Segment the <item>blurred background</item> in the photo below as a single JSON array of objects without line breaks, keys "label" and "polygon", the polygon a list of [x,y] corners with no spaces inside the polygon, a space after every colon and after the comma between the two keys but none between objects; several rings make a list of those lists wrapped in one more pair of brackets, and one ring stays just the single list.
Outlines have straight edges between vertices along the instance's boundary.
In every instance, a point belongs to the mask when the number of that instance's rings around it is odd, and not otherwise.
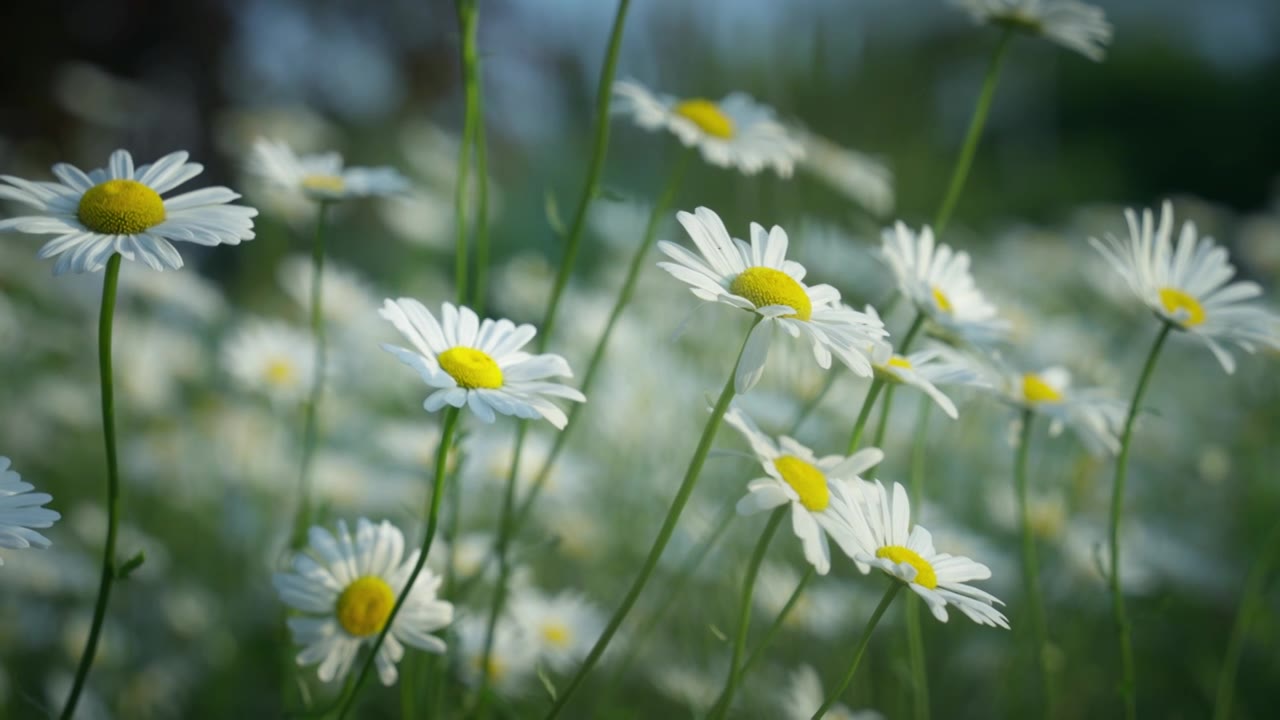
[{"label": "blurred background", "polygon": [[[426,389],[376,347],[393,337],[374,311],[383,297],[411,294],[431,306],[451,298],[454,176],[462,114],[457,18],[448,0],[63,1],[7,4],[0,17],[9,70],[0,74],[0,172],[45,180],[54,161],[98,168],[120,146],[142,163],[181,148],[207,167],[198,184],[228,184],[260,210],[257,240],[238,249],[181,247],[189,268],[163,275],[125,267],[117,344],[126,494],[124,554],[146,548],[147,562],[117,595],[81,718],[279,717],[295,681],[269,573],[279,562],[297,460],[298,406],[236,383],[226,361],[228,339],[256,321],[303,326],[312,207],[269,190],[244,170],[255,137],[282,139],[302,153],[339,149],[353,165],[394,165],[416,184],[407,197],[347,203],[335,213],[326,301],[338,356],[316,476],[329,518],[390,517],[412,534],[437,431],[420,405]],[[1164,198],[1229,248],[1241,275],[1263,284],[1273,310],[1280,265],[1280,7],[1274,0],[1112,0],[1102,3],[1116,36],[1101,65],[1033,37],[1015,38],[976,162],[947,239],[975,254],[975,274],[1017,330],[1009,355],[1031,364],[1067,363],[1081,380],[1127,398],[1155,326],[1133,308],[1085,239],[1122,230],[1123,207],[1154,207]],[[914,226],[929,221],[944,191],[998,33],[939,0],[635,0],[628,18],[617,75],[674,95],[716,97],[743,90],[804,128],[891,173],[852,190],[813,174],[747,177],[696,163],[674,207],[712,206],[740,236],[749,220],[788,228],[798,258],[855,305],[884,300],[891,288],[874,254],[880,228],[899,218]],[[1274,357],[1246,357],[1229,377],[1198,344],[1175,343],[1162,359],[1133,463],[1130,567],[1144,717],[1206,718],[1248,570],[1280,508],[1280,390]],[[0,452],[64,514],[48,552],[5,553],[0,575],[0,717],[40,717],[64,695],[87,626],[103,525],[94,326],[101,276],[54,277],[35,256],[40,237],[0,236]],[[531,587],[577,590],[609,613],[649,542],[742,329],[695,313],[690,332],[673,337],[695,303],[669,278],[652,268],[615,340],[610,367],[519,552]],[[599,69],[616,3],[603,0],[481,0],[479,40],[485,96],[494,263],[489,306],[515,320],[537,322],[560,256],[554,216],[573,211],[586,165]],[[1098,561],[1112,468],[1064,435],[1032,448],[1044,567],[1064,717],[1112,717],[1117,666]],[[724,670],[738,575],[764,519],[738,520],[632,663],[615,658],[577,705],[578,717],[633,718],[697,716],[716,695]],[[935,416],[931,425],[929,499],[921,519],[954,549],[993,566],[992,588],[1019,617],[1019,581],[1010,488],[1009,408],[969,397],[962,428]],[[552,349],[584,363],[677,147],[618,116],[584,251]],[[926,626],[933,708],[940,717],[1023,717],[1032,683],[1021,638],[954,620]],[[832,684],[880,586],[843,565],[821,584],[747,694],[741,717],[787,717],[777,703],[805,663]],[[511,423],[468,427],[463,529],[452,538],[484,550],[509,452]],[[1270,718],[1280,680],[1280,598],[1272,588],[1245,637],[1234,718]],[[823,381],[801,348],[776,354],[750,409],[771,429],[783,428]],[[901,623],[889,622],[851,698],[894,719],[910,711]],[[758,468],[732,458],[714,462],[674,545],[669,570],[704,539]],[[866,386],[844,377],[800,437],[817,448],[840,442]],[[757,618],[775,614],[804,568],[793,542],[776,541]],[[883,478],[904,480],[918,408],[903,394],[889,436]],[[547,703],[533,667],[503,686],[506,717],[527,717]],[[369,692],[368,717],[394,716],[393,692]],[[743,450],[727,430],[717,445]],[[899,333],[910,317],[886,318]],[[659,237],[681,238],[673,222]]]}]

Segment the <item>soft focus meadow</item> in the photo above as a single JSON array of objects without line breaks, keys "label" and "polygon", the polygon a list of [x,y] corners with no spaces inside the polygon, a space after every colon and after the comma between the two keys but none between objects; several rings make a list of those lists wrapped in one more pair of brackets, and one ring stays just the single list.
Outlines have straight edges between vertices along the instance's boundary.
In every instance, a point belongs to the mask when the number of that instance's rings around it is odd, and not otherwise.
[{"label": "soft focus meadow", "polygon": [[1268,0],[800,0],[396,0],[384,3],[215,1],[24,4],[0,30],[12,61],[0,98],[0,718],[1063,718],[1271,718],[1280,689],[1280,292],[1280,7]]}]

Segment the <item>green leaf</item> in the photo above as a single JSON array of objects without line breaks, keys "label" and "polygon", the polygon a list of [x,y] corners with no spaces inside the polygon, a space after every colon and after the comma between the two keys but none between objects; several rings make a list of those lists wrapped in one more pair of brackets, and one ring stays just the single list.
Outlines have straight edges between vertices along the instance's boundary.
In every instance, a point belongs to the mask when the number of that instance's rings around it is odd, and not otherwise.
[{"label": "green leaf", "polygon": [[551,679],[547,674],[543,666],[540,663],[536,668],[536,672],[538,677],[549,696],[552,701],[557,700],[557,691]]},{"label": "green leaf", "polygon": [[728,636],[716,626],[713,624],[709,624],[708,628],[712,635],[722,642],[728,642]]},{"label": "green leaf", "polygon": [[563,239],[567,234],[567,230],[559,210],[558,203],[552,191],[549,188],[544,195],[544,203],[546,216],[549,224],[554,232]]},{"label": "green leaf", "polygon": [[144,552],[140,551],[133,556],[117,568],[115,577],[119,580],[126,580],[130,575],[134,571],[142,565],[145,561],[145,556]]}]

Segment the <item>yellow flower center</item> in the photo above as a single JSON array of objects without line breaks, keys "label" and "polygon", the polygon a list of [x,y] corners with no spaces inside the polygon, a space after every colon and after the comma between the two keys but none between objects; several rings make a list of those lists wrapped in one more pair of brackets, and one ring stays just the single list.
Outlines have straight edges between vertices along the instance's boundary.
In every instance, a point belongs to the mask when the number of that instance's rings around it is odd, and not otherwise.
[{"label": "yellow flower center", "polygon": [[734,279],[729,288],[730,292],[749,300],[758,308],[774,305],[781,305],[793,308],[796,312],[785,317],[807,321],[811,318],[812,306],[808,294],[800,284],[784,272],[771,268],[757,266],[746,269]]},{"label": "yellow flower center", "polygon": [[889,367],[894,367],[904,369],[912,369],[913,367],[912,363],[906,357],[899,355],[894,355],[885,363]]},{"label": "yellow flower center", "polygon": [[301,184],[304,190],[311,191],[323,194],[339,194],[343,192],[345,188],[345,181],[341,176],[324,174],[310,174],[302,177]]},{"label": "yellow flower center", "polygon": [[544,640],[549,644],[559,648],[564,648],[568,647],[572,636],[569,628],[563,623],[554,621],[543,624],[540,629],[541,634]]},{"label": "yellow flower center", "polygon": [[932,565],[917,553],[907,547],[894,545],[879,548],[876,552],[876,557],[888,559],[895,564],[907,563],[917,571],[914,583],[929,589],[935,589],[938,585],[937,577]]},{"label": "yellow flower center", "polygon": [[163,199],[151,188],[135,180],[113,179],[98,184],[85,191],[80,200],[77,212],[78,219],[88,229],[103,234],[132,235],[141,233],[165,220],[166,214]]},{"label": "yellow flower center", "polygon": [[335,609],[338,622],[346,632],[355,637],[365,637],[373,635],[381,631],[385,625],[397,598],[388,583],[376,576],[364,576],[351,583],[339,596]]},{"label": "yellow flower center", "polygon": [[707,134],[722,139],[728,139],[733,137],[735,129],[734,123],[720,108],[716,103],[705,99],[690,99],[678,103],[673,109],[674,113],[692,122],[700,129]]},{"label": "yellow flower center", "polygon": [[267,382],[273,385],[286,385],[291,384],[296,375],[295,369],[292,363],[286,360],[277,358],[268,362],[264,372]]},{"label": "yellow flower center", "polygon": [[1025,373],[1022,378],[1022,393],[1025,400],[1029,403],[1056,403],[1063,401],[1063,395],[1038,375],[1034,373]]},{"label": "yellow flower center", "polygon": [[476,655],[471,660],[471,664],[477,673],[482,672],[488,676],[489,680],[494,681],[500,681],[502,677],[506,672],[506,664],[501,661],[497,656],[491,655],[487,664],[487,669],[484,665],[484,659],[482,655]]},{"label": "yellow flower center", "polygon": [[447,373],[463,388],[472,389],[490,389],[502,387],[504,374],[494,359],[483,351],[471,347],[456,346],[440,354],[437,359],[440,366]]},{"label": "yellow flower center", "polygon": [[953,314],[953,306],[947,295],[935,285],[932,289],[932,296],[939,310],[948,314]]},{"label": "yellow flower center", "polygon": [[830,493],[825,476],[820,470],[809,463],[794,456],[784,455],[774,459],[774,466],[787,484],[798,494],[801,504],[811,512],[818,512],[826,509],[830,501]]},{"label": "yellow flower center", "polygon": [[1206,316],[1204,308],[1196,298],[1181,290],[1171,287],[1164,287],[1159,290],[1159,297],[1162,305],[1169,314],[1176,315],[1180,311],[1186,311],[1187,317],[1181,321],[1182,325],[1189,327],[1198,325],[1204,322]]}]

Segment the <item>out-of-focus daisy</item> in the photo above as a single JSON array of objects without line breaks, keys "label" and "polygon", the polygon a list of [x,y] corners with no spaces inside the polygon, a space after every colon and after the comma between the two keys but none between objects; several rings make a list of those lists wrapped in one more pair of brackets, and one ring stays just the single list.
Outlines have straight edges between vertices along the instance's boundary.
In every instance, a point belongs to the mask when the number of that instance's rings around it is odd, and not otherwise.
[{"label": "out-of-focus daisy", "polygon": [[830,569],[829,536],[851,557],[861,550],[851,524],[860,520],[845,482],[863,482],[857,475],[883,461],[883,452],[875,448],[866,448],[848,457],[834,455],[818,458],[811,450],[790,437],[782,436],[776,441],[763,433],[739,408],[733,407],[723,419],[747,439],[767,475],[753,480],[748,484],[748,492],[737,504],[738,514],[749,515],[789,504],[793,532],[801,541],[806,559],[824,576]]},{"label": "out-of-focus daisy", "polygon": [[[0,547],[18,549],[34,546],[44,548],[52,543],[34,528],[48,528],[61,517],[59,513],[41,506],[53,499],[46,493],[33,493],[31,484],[22,481],[18,473],[10,469],[11,463],[9,458],[0,455]],[[0,557],[0,565],[4,564]]]},{"label": "out-of-focus daisy", "polygon": [[387,344],[382,346],[420,374],[424,381],[436,390],[425,399],[424,408],[432,413],[447,405],[459,408],[467,405],[483,422],[494,422],[496,413],[527,419],[544,418],[561,430],[567,422],[566,414],[547,398],[554,397],[585,403],[585,396],[574,388],[545,380],[552,377],[572,377],[572,372],[565,358],[554,354],[531,355],[521,350],[536,334],[536,328],[529,324],[516,325],[508,320],[480,319],[471,309],[444,302],[440,322],[418,301],[408,298],[386,300],[380,314],[394,325],[412,344],[413,350]]},{"label": "out-of-focus daisy", "polygon": [[882,216],[890,212],[894,205],[893,173],[883,162],[862,153],[848,149],[804,129],[797,128],[792,130],[805,148],[799,166],[819,177],[837,190],[862,206],[873,215]]},{"label": "out-of-focus daisy", "polygon": [[782,177],[790,177],[796,162],[804,155],[804,146],[785,126],[776,120],[774,110],[759,103],[743,93],[735,92],[718,101],[701,98],[680,99],[672,96],[655,94],[635,81],[615,81],[613,92],[618,98],[617,111],[630,115],[636,124],[647,130],[666,130],[677,136],[683,145],[697,148],[706,162],[720,167],[735,168],[747,174],[753,174],[770,167]]},{"label": "out-of-focus daisy", "polygon": [[[826,698],[819,675],[812,666],[805,664],[795,670],[791,675],[785,691],[780,698],[782,717],[786,720],[810,720],[816,711],[820,709]],[[881,713],[871,710],[853,711],[841,702],[830,708],[823,717],[829,720],[885,720]]]},{"label": "out-of-focus daisy", "polygon": [[108,167],[85,172],[72,165],[60,162],[51,169],[60,182],[34,182],[11,176],[0,176],[0,197],[37,208],[44,214],[0,220],[0,231],[11,230],[33,234],[50,234],[59,236],[45,244],[37,254],[42,258],[58,257],[53,273],[100,271],[112,255],[118,252],[124,259],[140,261],[157,270],[182,268],[184,260],[170,241],[185,241],[207,246],[238,243],[254,238],[252,218],[258,213],[254,208],[228,204],[241,196],[225,187],[207,187],[165,199],[160,196],[193,178],[203,170],[203,165],[187,162],[188,152],[177,151],[136,169],[129,151],[117,150],[111,154]]},{"label": "out-of-focus daisy", "polygon": [[234,380],[246,390],[262,393],[274,402],[297,403],[304,399],[312,386],[316,370],[313,339],[308,335],[280,321],[256,319],[246,322],[225,341],[221,354],[223,367]]},{"label": "out-of-focus daisy", "polygon": [[1033,35],[1039,35],[1095,61],[1104,59],[1106,47],[1111,40],[1113,29],[1101,8],[1072,0],[952,0],[953,3],[968,11],[975,21],[1007,27]]},{"label": "out-of-focus daisy", "polygon": [[383,196],[399,194],[408,191],[410,182],[394,168],[384,166],[375,168],[357,167],[344,167],[342,155],[336,152],[298,156],[286,143],[259,138],[254,144],[249,168],[280,188],[299,192],[311,199],[321,201],[333,201],[356,197]]},{"label": "out-of-focus daisy", "polygon": [[1140,300],[1163,320],[1203,340],[1228,374],[1234,372],[1235,360],[1223,345],[1232,342],[1251,354],[1259,345],[1280,351],[1280,319],[1260,307],[1244,302],[1262,295],[1261,286],[1249,281],[1231,282],[1236,270],[1228,260],[1227,251],[1208,237],[1199,238],[1194,222],[1185,221],[1175,247],[1172,238],[1174,221],[1172,203],[1164,201],[1158,226],[1150,209],[1144,211],[1141,218],[1132,209],[1125,212],[1130,237],[1122,240],[1109,234],[1104,242],[1092,237],[1091,242],[1124,279]]},{"label": "out-of-focus daisy", "polygon": [[[305,614],[287,620],[295,641],[304,646],[297,658],[299,666],[319,663],[318,678],[327,683],[346,676],[361,646],[371,645],[385,625],[418,557],[417,549],[404,556],[404,538],[400,530],[386,521],[374,524],[361,517],[353,537],[340,519],[336,535],[321,527],[310,528],[308,551],[294,555],[291,572],[274,574],[273,582],[284,603]],[[453,605],[436,597],[441,580],[427,569],[419,574],[375,657],[379,678],[384,685],[392,685],[397,679],[396,663],[404,656],[405,644],[434,653],[444,653],[445,642],[430,633],[452,622]]]},{"label": "out-of-focus daisy", "polygon": [[599,610],[582,596],[573,592],[565,591],[551,597],[534,588],[521,588],[513,593],[510,606],[511,615],[537,648],[538,654],[553,670],[561,672],[571,668],[587,654],[604,628],[604,621]]},{"label": "out-of-focus daisy", "polygon": [[947,605],[953,606],[979,624],[1009,628],[1007,620],[993,605],[1004,604],[989,593],[968,585],[969,581],[986,579],[991,576],[990,568],[965,557],[936,552],[930,532],[920,525],[911,526],[909,501],[903,485],[894,482],[892,500],[882,483],[857,481],[861,497],[858,506],[862,513],[862,521],[853,525],[862,548],[853,558],[864,574],[873,566],[902,582],[921,597],[939,621],[946,622],[948,618]]},{"label": "out-of-focus daisy", "polygon": [[998,317],[995,308],[978,289],[969,268],[971,260],[967,252],[954,250],[946,243],[936,243],[932,229],[925,225],[917,235],[899,220],[894,227],[883,230],[881,254],[894,275],[899,291],[946,333],[967,340],[981,342],[997,338],[1007,332],[1007,323]]},{"label": "out-of-focus daisy", "polygon": [[674,261],[658,263],[670,274],[689,285],[693,294],[704,301],[721,303],[758,314],[763,319],[753,330],[743,351],[735,383],[738,394],[746,392],[760,380],[775,331],[780,329],[793,337],[805,336],[811,343],[816,360],[823,369],[829,368],[833,354],[858,375],[869,376],[873,373],[868,352],[888,334],[879,320],[841,304],[839,291],[826,283],[810,287],[802,283],[807,270],[800,264],[786,259],[788,236],[778,225],[767,231],[760,225],[751,223],[751,244],[731,237],[717,214],[702,206],[694,213],[680,212],[676,216],[699,250],[700,257],[671,242],[659,241],[659,249]]},{"label": "out-of-focus daisy", "polygon": [[[323,314],[327,320],[345,329],[359,331],[369,325],[366,321],[377,307],[377,299],[369,283],[353,269],[340,263],[326,261],[321,280]],[[310,296],[313,269],[311,259],[300,255],[293,255],[282,261],[278,269],[277,278],[288,295],[303,309],[310,308]]]},{"label": "out-of-focus daisy", "polygon": [[1050,434],[1057,435],[1066,426],[1070,426],[1092,454],[1115,453],[1119,448],[1117,433],[1125,418],[1126,404],[1097,389],[1080,389],[1071,387],[1071,373],[1063,367],[1055,366],[1036,372],[999,371],[1001,376],[993,382],[1004,399],[1017,407],[1029,410],[1050,418]]},{"label": "out-of-focus daisy", "polygon": [[494,627],[493,642],[486,669],[485,664],[485,644],[487,629],[487,617],[482,614],[468,614],[456,624],[458,650],[462,677],[470,684],[479,685],[487,672],[490,687],[503,696],[519,695],[526,687],[534,672],[537,660],[537,653],[534,645],[515,622],[505,615],[500,615]]}]

